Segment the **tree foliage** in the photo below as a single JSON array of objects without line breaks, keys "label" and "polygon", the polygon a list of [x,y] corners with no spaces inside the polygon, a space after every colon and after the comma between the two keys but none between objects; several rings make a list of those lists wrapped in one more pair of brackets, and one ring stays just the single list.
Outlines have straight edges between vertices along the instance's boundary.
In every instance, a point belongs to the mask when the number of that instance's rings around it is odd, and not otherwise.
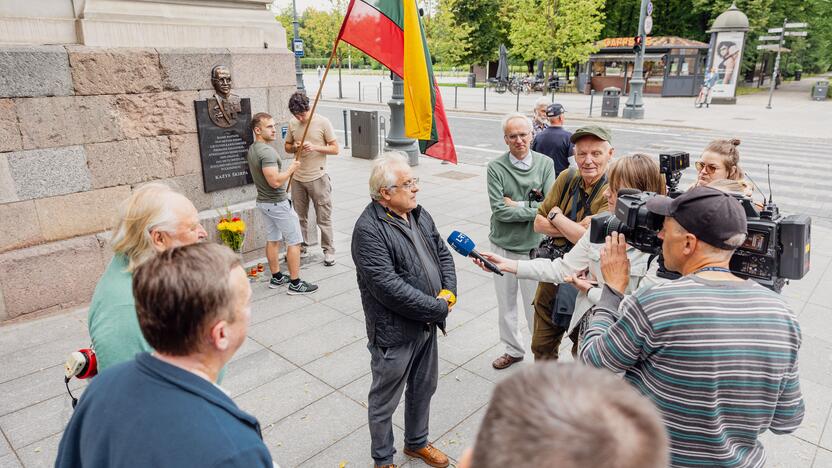
[{"label": "tree foliage", "polygon": [[[637,32],[641,0],[435,0],[435,13],[424,18],[428,42],[434,61],[445,65],[466,66],[481,64],[496,59],[499,45],[504,42],[514,58],[525,60],[558,58],[562,64],[582,63],[594,49],[594,42],[601,38],[634,36]],[[764,59],[756,49],[761,35],[768,35],[767,29],[781,26],[785,17],[791,22],[809,22],[808,38],[788,38],[786,46],[793,50],[782,59],[787,72],[799,69],[809,72],[827,71],[832,64],[832,0],[736,0],[737,6],[749,17],[750,29],[747,36],[743,64],[744,71],[752,69]],[[733,0],[653,0],[653,36],[675,36],[707,42],[711,39],[707,31],[717,16],[729,8]],[[305,41],[307,57],[328,57],[345,12],[347,0],[328,0],[332,6],[331,12],[309,7],[300,17],[300,35]],[[287,30],[287,43],[291,44],[292,30],[291,8],[280,10],[276,17]],[[349,48],[354,62],[367,56],[343,44],[338,52],[345,53]]]}]

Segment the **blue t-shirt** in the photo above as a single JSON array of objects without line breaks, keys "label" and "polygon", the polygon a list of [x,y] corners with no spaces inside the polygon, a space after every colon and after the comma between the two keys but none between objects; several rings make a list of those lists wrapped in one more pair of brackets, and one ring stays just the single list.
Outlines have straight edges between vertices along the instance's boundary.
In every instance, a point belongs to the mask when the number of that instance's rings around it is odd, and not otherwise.
[{"label": "blue t-shirt", "polygon": [[272,458],[262,440],[259,423],[256,418],[244,412],[216,385],[190,372],[162,361],[145,352],[133,360],[114,366],[94,379],[83,394],[61,440],[55,467],[115,468],[128,467],[273,467]]}]

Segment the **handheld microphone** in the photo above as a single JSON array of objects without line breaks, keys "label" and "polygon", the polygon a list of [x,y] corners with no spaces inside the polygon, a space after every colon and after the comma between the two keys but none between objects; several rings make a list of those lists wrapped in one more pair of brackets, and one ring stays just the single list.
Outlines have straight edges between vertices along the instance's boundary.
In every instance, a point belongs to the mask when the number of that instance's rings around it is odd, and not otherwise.
[{"label": "handheld microphone", "polygon": [[501,276],[504,275],[497,266],[483,257],[480,253],[475,250],[475,243],[466,235],[457,231],[453,231],[447,240],[447,241],[454,250],[460,254],[467,257],[471,257],[481,261],[487,269]]}]

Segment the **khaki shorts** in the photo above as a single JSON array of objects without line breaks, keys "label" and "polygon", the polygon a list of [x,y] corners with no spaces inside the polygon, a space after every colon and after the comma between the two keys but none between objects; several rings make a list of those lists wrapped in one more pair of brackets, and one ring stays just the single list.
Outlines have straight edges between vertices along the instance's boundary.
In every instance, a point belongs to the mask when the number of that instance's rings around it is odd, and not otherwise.
[{"label": "khaki shorts", "polygon": [[298,216],[291,204],[290,200],[286,200],[276,203],[267,203],[257,202],[257,207],[263,215],[267,234],[267,241],[276,242],[284,242],[288,245],[294,245],[301,244],[303,240]]}]

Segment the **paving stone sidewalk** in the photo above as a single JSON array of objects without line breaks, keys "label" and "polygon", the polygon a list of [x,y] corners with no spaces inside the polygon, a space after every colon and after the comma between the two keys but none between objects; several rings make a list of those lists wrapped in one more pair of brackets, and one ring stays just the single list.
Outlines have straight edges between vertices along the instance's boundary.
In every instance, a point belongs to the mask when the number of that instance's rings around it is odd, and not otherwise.
[{"label": "paving stone sidewalk", "polygon": [[[253,284],[252,320],[248,339],[229,365],[224,385],[241,407],[255,415],[262,423],[264,438],[280,467],[371,467],[366,403],[370,380],[366,335],[354,268],[348,247],[354,221],[369,201],[367,183],[371,161],[351,158],[348,152],[329,163],[333,184],[336,266],[324,268],[319,250],[305,265],[301,276],[320,285],[320,291],[310,296],[287,296],[285,289],[271,290],[262,282]],[[62,362],[68,352],[88,344],[85,308],[69,312],[0,327],[0,347],[6,360],[0,382],[0,467],[52,467],[63,428],[73,412],[62,381]],[[498,338],[495,294],[491,277],[454,253],[459,281],[459,304],[448,318],[448,335],[439,339],[441,377],[431,407],[430,439],[456,461],[473,440],[495,383],[531,360],[501,372],[491,369],[491,361],[503,352]],[[801,380],[808,410],[802,427],[792,436],[763,435],[772,467],[831,467],[832,459],[832,329],[828,326],[832,303],[832,230],[816,226],[813,233],[812,270],[808,277],[787,287],[784,294],[800,318],[804,339],[801,351]],[[457,229],[486,246],[490,213],[485,188],[485,167],[465,165],[450,166],[423,157],[415,171],[422,181],[417,200],[431,212],[443,236]],[[406,468],[427,466],[401,454],[403,413],[397,410],[394,430],[399,451],[395,462]],[[84,383],[71,382],[75,394],[83,392]]]}]

